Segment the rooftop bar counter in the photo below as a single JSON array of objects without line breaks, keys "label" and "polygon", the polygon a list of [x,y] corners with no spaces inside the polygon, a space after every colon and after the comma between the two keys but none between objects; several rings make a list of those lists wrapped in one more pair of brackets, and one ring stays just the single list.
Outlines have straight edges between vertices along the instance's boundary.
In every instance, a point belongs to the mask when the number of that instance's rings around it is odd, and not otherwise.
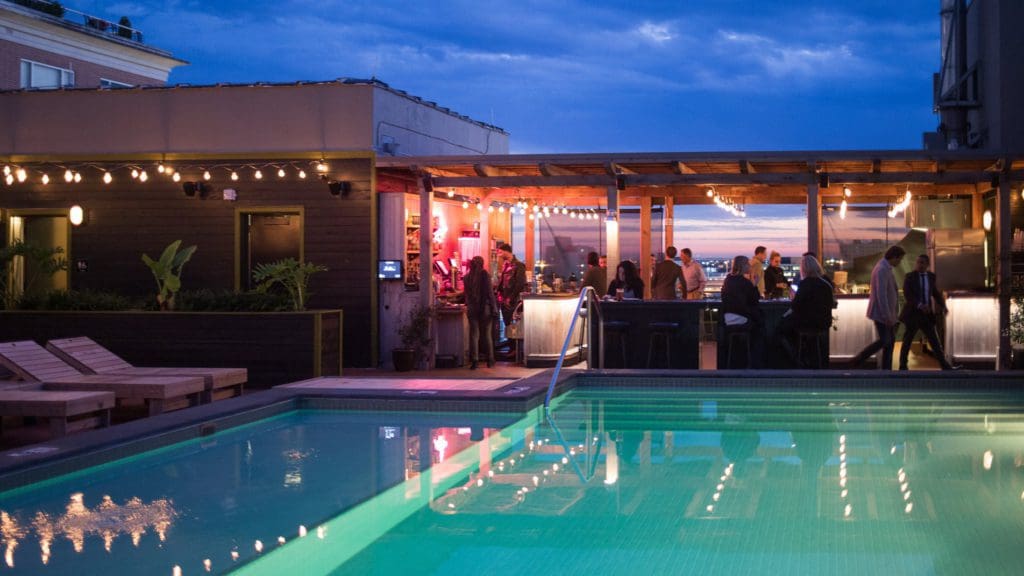
[{"label": "rooftop bar counter", "polygon": [[[540,294],[522,293],[523,309],[523,359],[527,367],[546,367],[555,365],[565,342],[578,301],[578,294],[566,292]],[[566,355],[565,365],[570,365],[583,361],[582,348],[583,321],[579,321],[574,329],[573,336]]]}]

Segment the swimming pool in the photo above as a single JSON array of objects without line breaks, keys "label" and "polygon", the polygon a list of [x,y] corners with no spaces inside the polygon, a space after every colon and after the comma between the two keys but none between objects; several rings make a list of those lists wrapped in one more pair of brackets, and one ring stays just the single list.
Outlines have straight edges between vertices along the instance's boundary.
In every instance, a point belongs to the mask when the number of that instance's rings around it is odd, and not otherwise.
[{"label": "swimming pool", "polygon": [[586,385],[557,398],[550,421],[541,409],[512,414],[432,413],[377,413],[300,410],[0,494],[5,572],[27,574],[140,573],[347,574],[868,574],[1018,574],[1024,550],[1024,404],[1016,392],[912,392],[590,387]]}]

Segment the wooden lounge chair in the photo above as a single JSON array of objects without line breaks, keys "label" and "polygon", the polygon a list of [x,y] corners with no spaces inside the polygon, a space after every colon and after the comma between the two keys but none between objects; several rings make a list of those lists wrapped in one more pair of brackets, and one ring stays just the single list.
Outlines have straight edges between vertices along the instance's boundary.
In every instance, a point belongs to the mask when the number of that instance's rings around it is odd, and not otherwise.
[{"label": "wooden lounge chair", "polygon": [[83,374],[33,341],[0,343],[0,363],[26,381],[41,383],[44,390],[93,391],[109,391],[114,393],[118,402],[124,404],[126,400],[142,400],[146,405],[151,416],[169,410],[198,404],[205,387],[203,378],[182,376],[141,376],[110,374],[104,375]]},{"label": "wooden lounge chair", "polygon": [[204,403],[220,399],[241,395],[247,379],[247,369],[243,368],[162,367],[136,367],[88,337],[76,337],[51,340],[47,343],[46,348],[65,362],[84,373],[91,374],[111,374],[145,376],[197,376],[203,378],[206,386],[203,396]]},{"label": "wooden lounge chair", "polygon": [[115,404],[115,393],[105,391],[54,391],[44,390],[39,384],[0,390],[0,416],[17,416],[42,418],[48,420],[52,435],[57,438],[70,432],[90,428],[104,427],[110,425],[110,412]]}]

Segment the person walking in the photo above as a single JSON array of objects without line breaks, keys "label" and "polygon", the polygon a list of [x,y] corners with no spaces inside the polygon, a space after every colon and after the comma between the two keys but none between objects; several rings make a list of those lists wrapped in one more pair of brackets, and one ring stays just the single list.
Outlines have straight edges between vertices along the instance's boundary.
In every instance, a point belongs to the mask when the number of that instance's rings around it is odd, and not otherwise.
[{"label": "person walking", "polygon": [[687,284],[681,268],[674,261],[677,251],[674,246],[667,246],[665,252],[666,258],[654,267],[651,288],[653,300],[677,300],[676,291],[676,282],[680,282],[682,286],[681,294],[687,294]]},{"label": "person walking", "polygon": [[899,370],[907,370],[909,352],[917,332],[921,331],[927,339],[935,357],[943,370],[956,369],[960,366],[953,366],[947,359],[936,331],[937,314],[945,314],[947,310],[944,298],[937,286],[935,273],[929,271],[930,259],[927,255],[922,254],[917,257],[914,271],[905,276],[903,287],[905,303],[898,320],[904,323],[905,329],[899,357]]},{"label": "person walking", "polygon": [[707,282],[707,277],[703,268],[698,262],[693,259],[692,252],[689,248],[684,248],[681,254],[682,268],[687,290],[685,297],[688,300],[699,300],[704,298],[704,293]]},{"label": "person walking", "polygon": [[479,360],[481,335],[486,353],[486,361],[489,368],[494,366],[495,362],[494,348],[492,334],[492,322],[499,310],[489,273],[484,268],[484,259],[480,256],[476,256],[471,259],[469,272],[464,279],[464,287],[467,318],[469,326],[469,343],[471,359],[470,369],[476,370]]},{"label": "person walking", "polygon": [[906,252],[902,247],[894,245],[885,252],[884,256],[876,265],[871,274],[869,299],[866,316],[874,322],[877,339],[858,353],[852,361],[852,366],[857,366],[876,352],[882,350],[882,369],[891,371],[896,326],[898,322],[898,295],[894,269],[900,264]]}]

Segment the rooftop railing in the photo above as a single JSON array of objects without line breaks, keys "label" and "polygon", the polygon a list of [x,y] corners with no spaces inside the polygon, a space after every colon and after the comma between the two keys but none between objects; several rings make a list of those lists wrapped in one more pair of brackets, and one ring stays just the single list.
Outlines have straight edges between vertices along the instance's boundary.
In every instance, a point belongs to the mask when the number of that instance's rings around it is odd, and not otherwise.
[{"label": "rooftop railing", "polygon": [[142,32],[132,27],[126,17],[117,23],[66,7],[59,3],[47,0],[9,0],[15,4],[39,11],[91,29],[105,35],[141,43],[144,41]]}]

